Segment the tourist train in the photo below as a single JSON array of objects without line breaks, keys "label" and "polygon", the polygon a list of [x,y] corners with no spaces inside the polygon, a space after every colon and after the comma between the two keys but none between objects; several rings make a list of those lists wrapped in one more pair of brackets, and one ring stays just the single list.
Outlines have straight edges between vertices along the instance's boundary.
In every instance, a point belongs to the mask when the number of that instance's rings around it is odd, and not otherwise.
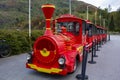
[{"label": "tourist train", "polygon": [[[43,36],[38,37],[34,43],[33,50],[33,52],[29,53],[29,57],[27,57],[27,61],[26,66],[28,68],[33,69],[40,72],[52,74],[56,74],[65,75],[69,73],[73,73],[77,68],[77,66],[81,61],[82,63],[83,57],[84,47],[86,46],[88,47],[88,51],[90,52],[92,47],[98,45],[99,45],[107,40],[107,29],[105,28],[94,24],[88,20],[85,20],[81,18],[77,17],[73,15],[67,14],[62,15],[57,18],[53,20],[51,19],[54,12],[55,6],[51,4],[45,4],[41,7],[45,17],[46,23],[46,28],[45,32]],[[94,42],[94,46],[93,44]]]}]

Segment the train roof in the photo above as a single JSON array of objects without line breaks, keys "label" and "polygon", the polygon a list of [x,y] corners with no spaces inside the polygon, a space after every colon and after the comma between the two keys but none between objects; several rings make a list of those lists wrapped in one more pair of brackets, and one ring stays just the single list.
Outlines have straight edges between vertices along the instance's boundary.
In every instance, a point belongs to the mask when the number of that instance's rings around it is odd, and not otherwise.
[{"label": "train roof", "polygon": [[86,20],[85,19],[86,23],[93,24],[90,20]]},{"label": "train roof", "polygon": [[93,23],[89,20],[84,20],[87,22],[85,23],[91,24],[96,26],[96,28],[103,29],[103,30],[107,30],[108,29],[102,26],[98,26]]},{"label": "train roof", "polygon": [[85,21],[84,20],[73,15],[67,14],[63,14],[65,15],[61,15],[59,18],[55,19],[59,22],[60,20],[60,22],[65,21],[79,21],[77,22],[81,21]]},{"label": "train roof", "polygon": [[100,26],[95,26],[100,29],[107,30],[107,28]]},{"label": "train roof", "polygon": [[77,22],[83,21],[90,24],[95,25],[96,28],[107,30],[107,28],[99,26],[96,25],[89,20],[85,20],[81,18],[79,18],[74,15],[69,14],[65,14],[63,15],[62,15],[58,18],[56,19],[58,23],[59,22],[65,22],[65,21],[69,22],[73,21],[74,22],[78,21]]}]

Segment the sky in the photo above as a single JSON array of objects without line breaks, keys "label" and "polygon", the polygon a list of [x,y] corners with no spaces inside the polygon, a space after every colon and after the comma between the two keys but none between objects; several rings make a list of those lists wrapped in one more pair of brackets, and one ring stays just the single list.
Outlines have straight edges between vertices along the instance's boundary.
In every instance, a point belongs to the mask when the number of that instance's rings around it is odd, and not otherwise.
[{"label": "sky", "polygon": [[80,0],[78,1],[83,1],[90,4],[94,5],[94,6],[102,8],[102,9],[107,8],[108,8],[108,5],[112,6],[111,7],[111,11],[116,11],[120,6],[120,0]]}]

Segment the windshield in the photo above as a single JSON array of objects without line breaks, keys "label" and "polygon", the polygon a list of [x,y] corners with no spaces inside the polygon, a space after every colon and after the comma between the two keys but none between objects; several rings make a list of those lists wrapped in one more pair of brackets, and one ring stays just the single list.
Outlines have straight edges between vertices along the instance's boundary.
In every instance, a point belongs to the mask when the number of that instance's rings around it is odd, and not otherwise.
[{"label": "windshield", "polygon": [[60,33],[62,29],[62,27],[65,27],[68,33],[69,32],[70,32],[76,35],[80,34],[79,33],[79,23],[77,22],[58,22],[60,23],[56,23],[56,28],[58,29],[56,29],[58,33]]}]

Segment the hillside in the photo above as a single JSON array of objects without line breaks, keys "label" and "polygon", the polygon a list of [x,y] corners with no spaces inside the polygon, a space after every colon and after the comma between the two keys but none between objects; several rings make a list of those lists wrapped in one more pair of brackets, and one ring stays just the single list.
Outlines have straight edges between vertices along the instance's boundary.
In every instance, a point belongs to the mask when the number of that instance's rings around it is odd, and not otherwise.
[{"label": "hillside", "polygon": [[28,2],[25,0],[0,0],[0,28],[16,28],[17,26],[15,25],[22,21],[27,21],[28,19]]},{"label": "hillside", "polygon": [[[0,28],[3,29],[3,28],[6,29],[6,28],[13,29],[23,29],[28,28],[28,0],[0,0]],[[41,10],[41,5],[44,4],[48,3],[55,4],[56,8],[54,16],[53,16],[54,18],[62,14],[66,14],[69,13],[69,0],[63,0],[65,1],[61,0],[31,0],[32,4],[31,8],[32,16],[32,28],[37,29],[39,29],[44,26],[44,19],[43,14]],[[81,1],[73,0],[72,1],[72,14],[73,14],[84,19],[86,19],[86,11],[87,5],[91,5],[89,8],[89,19],[94,22],[94,13],[96,9],[98,10],[98,14],[100,10],[101,9],[97,9],[96,7],[92,5]],[[103,18],[109,18],[105,15],[107,15],[107,11],[106,10],[102,10],[101,13],[103,14]],[[99,18],[99,13],[96,17]],[[100,22],[99,19],[98,19],[97,23]]]}]

